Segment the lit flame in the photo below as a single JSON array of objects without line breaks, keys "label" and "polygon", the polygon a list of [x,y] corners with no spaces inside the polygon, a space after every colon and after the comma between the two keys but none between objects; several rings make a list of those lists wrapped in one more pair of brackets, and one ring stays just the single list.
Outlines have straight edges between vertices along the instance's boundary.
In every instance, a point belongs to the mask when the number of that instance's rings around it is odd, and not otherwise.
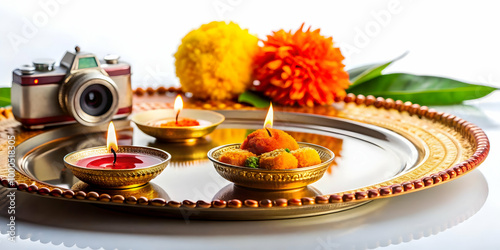
[{"label": "lit flame", "polygon": [[273,110],[272,103],[271,103],[266,117],[265,120],[264,124],[264,128],[272,128],[273,124]]},{"label": "lit flame", "polygon": [[177,95],[177,96],[174,103],[174,111],[176,115],[179,112],[183,109],[183,101],[181,97],[181,95]]},{"label": "lit flame", "polygon": [[117,138],[115,128],[113,122],[110,122],[109,127],[108,125],[107,140],[107,151],[110,152],[112,148],[116,153],[118,151]]}]

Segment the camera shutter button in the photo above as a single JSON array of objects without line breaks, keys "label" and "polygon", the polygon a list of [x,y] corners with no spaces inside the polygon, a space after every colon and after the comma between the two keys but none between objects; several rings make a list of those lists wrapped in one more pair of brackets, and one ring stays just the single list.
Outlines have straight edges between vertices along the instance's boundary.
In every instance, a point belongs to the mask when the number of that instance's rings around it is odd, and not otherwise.
[{"label": "camera shutter button", "polygon": [[107,64],[118,64],[118,60],[120,57],[119,55],[113,54],[109,54],[105,56],[104,59]]},{"label": "camera shutter button", "polygon": [[33,65],[34,65],[36,70],[39,71],[45,72],[54,70],[55,61],[52,59],[48,59],[45,58],[41,59],[37,59],[33,61]]},{"label": "camera shutter button", "polygon": [[35,70],[35,67],[31,65],[23,65],[19,67],[19,69],[23,75],[29,75],[34,74]]}]

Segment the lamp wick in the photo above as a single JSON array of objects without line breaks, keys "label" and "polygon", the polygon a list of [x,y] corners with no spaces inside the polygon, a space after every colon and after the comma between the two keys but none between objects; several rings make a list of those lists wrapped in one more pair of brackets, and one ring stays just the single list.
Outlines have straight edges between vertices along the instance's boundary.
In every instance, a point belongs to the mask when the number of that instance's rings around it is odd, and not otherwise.
[{"label": "lamp wick", "polygon": [[180,110],[178,111],[177,112],[175,120],[175,124],[178,125],[178,119],[180,112]]},{"label": "lamp wick", "polygon": [[112,152],[114,156],[113,165],[115,165],[117,159],[117,155],[114,149],[112,148],[111,147],[111,152]]},{"label": "lamp wick", "polygon": [[269,136],[272,137],[272,135],[268,128],[267,127],[265,128]]}]

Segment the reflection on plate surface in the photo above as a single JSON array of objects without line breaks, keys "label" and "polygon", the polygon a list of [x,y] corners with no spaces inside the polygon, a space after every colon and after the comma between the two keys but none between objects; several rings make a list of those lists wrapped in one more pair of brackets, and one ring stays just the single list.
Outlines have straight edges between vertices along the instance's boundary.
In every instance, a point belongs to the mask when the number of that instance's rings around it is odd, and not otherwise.
[{"label": "reflection on plate surface", "polygon": [[221,189],[213,198],[213,200],[228,200],[235,199],[246,200],[244,199],[261,200],[268,199],[272,200],[284,198],[285,199],[299,199],[303,197],[314,197],[322,194],[315,188],[311,185],[305,187],[300,189],[272,191],[251,189],[243,187],[238,186],[233,184],[229,184]]},{"label": "reflection on plate surface", "polygon": [[[488,185],[482,173],[476,170],[465,176],[447,184],[423,191],[389,199],[377,200],[357,208],[333,214],[289,220],[234,222],[199,221],[191,220],[187,217],[183,220],[175,220],[117,212],[88,204],[64,201],[35,196],[22,192],[17,193],[16,201],[24,205],[17,208],[19,223],[17,233],[21,240],[26,239],[52,245],[77,246],[81,248],[90,247],[94,249],[116,249],[117,240],[131,249],[152,249],[161,244],[167,244],[173,248],[189,248],[197,245],[196,239],[209,236],[212,240],[204,242],[207,248],[220,247],[220,241],[228,247],[244,240],[249,248],[256,248],[276,241],[275,237],[265,237],[269,234],[295,234],[299,231],[304,233],[299,237],[287,237],[287,241],[281,242],[283,248],[316,249],[372,249],[383,246],[418,240],[452,228],[471,217],[482,208],[488,196]],[[5,208],[8,189],[0,186],[0,214],[0,227],[3,238],[7,232],[5,225],[8,221]],[[46,220],[52,217],[57,213],[57,219]],[[79,230],[76,238],[74,230]],[[252,240],[258,237],[258,241]]]},{"label": "reflection on plate surface", "polygon": [[77,191],[82,191],[86,192],[95,191],[95,192],[109,194],[110,196],[119,195],[126,197],[132,196],[137,197],[145,197],[149,199],[158,198],[162,198],[170,201],[170,198],[166,192],[162,188],[156,184],[152,183],[148,183],[144,185],[138,187],[125,189],[101,189],[91,186],[88,184],[81,181],[77,181],[71,188],[72,190]]}]

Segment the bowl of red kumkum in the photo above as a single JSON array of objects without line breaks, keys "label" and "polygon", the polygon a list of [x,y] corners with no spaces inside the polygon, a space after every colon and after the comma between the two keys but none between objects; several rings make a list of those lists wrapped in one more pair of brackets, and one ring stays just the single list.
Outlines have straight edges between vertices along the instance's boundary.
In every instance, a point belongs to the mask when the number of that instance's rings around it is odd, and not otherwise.
[{"label": "bowl of red kumkum", "polygon": [[134,115],[131,119],[141,131],[160,140],[169,141],[182,141],[199,138],[209,134],[220,124],[225,120],[224,116],[216,112],[205,110],[183,109],[179,116],[176,117],[176,112],[172,109],[158,109],[142,112]]}]

